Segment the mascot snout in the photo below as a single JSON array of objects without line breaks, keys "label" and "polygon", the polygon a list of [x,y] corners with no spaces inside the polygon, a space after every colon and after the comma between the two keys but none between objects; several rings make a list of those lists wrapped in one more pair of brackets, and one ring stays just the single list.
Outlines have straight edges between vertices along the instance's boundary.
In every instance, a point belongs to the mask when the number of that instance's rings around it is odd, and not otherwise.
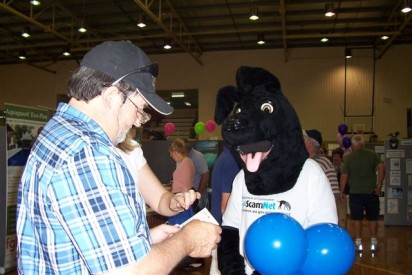
[{"label": "mascot snout", "polygon": [[223,126],[222,126],[224,131],[228,131],[231,132],[243,129],[247,126],[247,120],[242,120],[239,118],[234,117],[230,117],[224,121]]}]

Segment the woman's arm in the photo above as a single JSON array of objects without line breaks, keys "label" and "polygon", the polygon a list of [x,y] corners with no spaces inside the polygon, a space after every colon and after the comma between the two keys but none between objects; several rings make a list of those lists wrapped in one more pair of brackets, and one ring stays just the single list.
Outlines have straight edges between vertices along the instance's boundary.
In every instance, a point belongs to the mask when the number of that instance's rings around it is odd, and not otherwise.
[{"label": "woman's arm", "polygon": [[139,189],[141,192],[146,203],[156,212],[162,215],[167,216],[172,216],[183,210],[188,208],[196,199],[200,198],[200,194],[195,192],[191,190],[187,192],[175,194],[166,190],[159,180],[148,165],[147,163],[141,167],[140,171],[139,184]]}]

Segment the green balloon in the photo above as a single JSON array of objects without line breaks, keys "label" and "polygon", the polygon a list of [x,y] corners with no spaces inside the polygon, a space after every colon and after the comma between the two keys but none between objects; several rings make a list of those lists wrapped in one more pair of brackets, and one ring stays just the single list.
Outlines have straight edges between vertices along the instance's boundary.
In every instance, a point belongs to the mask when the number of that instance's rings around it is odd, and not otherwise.
[{"label": "green balloon", "polygon": [[203,133],[204,133],[205,129],[205,124],[202,122],[197,122],[195,125],[194,130],[197,135],[199,135]]}]

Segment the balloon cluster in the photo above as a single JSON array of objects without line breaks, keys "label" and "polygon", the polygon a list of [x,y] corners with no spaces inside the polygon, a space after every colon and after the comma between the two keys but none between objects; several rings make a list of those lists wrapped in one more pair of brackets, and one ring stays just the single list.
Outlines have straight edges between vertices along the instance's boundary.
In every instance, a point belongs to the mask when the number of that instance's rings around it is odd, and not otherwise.
[{"label": "balloon cluster", "polygon": [[338,125],[338,132],[336,138],[336,140],[340,147],[344,152],[344,154],[345,156],[351,153],[351,147],[352,143],[351,142],[351,138],[345,135],[348,133],[348,127],[347,125],[342,123]]},{"label": "balloon cluster", "polygon": [[198,135],[200,135],[204,133],[206,129],[209,133],[213,132],[216,128],[216,124],[213,120],[209,120],[205,123],[200,121],[195,124],[194,128],[194,132]]},{"label": "balloon cluster", "polygon": [[[205,130],[209,132],[209,133],[213,132],[216,128],[216,124],[213,120],[209,120],[205,123],[200,121],[195,124],[194,128],[194,132],[198,135],[204,134]],[[176,128],[174,124],[175,123],[169,122],[164,125],[164,131],[166,136],[169,136],[173,134]]]},{"label": "balloon cluster", "polygon": [[256,271],[262,274],[268,275],[273,274],[344,274],[349,271],[352,266],[355,259],[355,249],[350,235],[342,228],[336,224],[326,223],[321,223],[310,226],[305,230],[296,220],[289,216],[281,213],[270,213],[261,217],[251,224],[246,233],[244,243],[244,249],[246,258]]}]

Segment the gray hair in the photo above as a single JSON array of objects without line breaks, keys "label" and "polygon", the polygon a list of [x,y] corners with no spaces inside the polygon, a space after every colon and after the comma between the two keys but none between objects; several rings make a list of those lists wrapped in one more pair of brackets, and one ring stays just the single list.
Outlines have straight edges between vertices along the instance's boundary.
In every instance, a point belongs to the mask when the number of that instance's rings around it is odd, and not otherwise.
[{"label": "gray hair", "polygon": [[361,145],[365,144],[365,142],[363,136],[363,135],[356,134],[358,135],[354,135],[351,140],[353,146],[354,145]]}]

